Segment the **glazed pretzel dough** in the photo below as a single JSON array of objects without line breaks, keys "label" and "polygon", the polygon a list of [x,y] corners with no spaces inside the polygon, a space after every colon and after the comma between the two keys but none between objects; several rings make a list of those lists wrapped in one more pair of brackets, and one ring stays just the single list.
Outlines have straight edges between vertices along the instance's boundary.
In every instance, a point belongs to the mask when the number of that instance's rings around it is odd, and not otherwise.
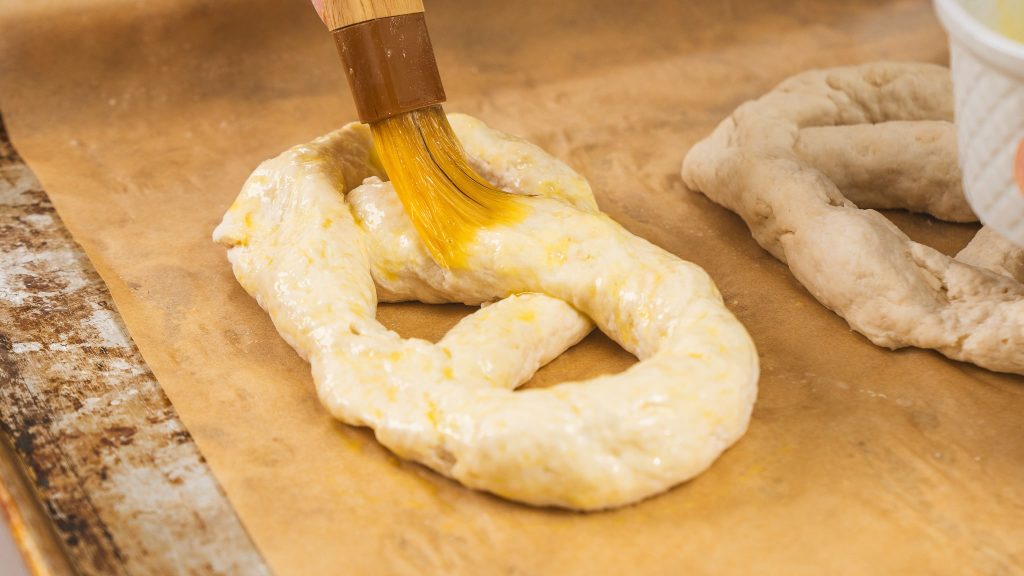
[{"label": "glazed pretzel dough", "polygon": [[[432,262],[393,192],[371,160],[371,139],[365,127],[354,124],[265,162],[254,172],[213,236],[229,248],[228,255],[239,282],[269,313],[281,335],[310,363],[320,400],[333,415],[347,423],[372,427],[382,445],[470,486],[531,504],[590,510],[623,505],[657,493],[702,472],[745,431],[756,395],[757,355],[747,332],[726,308],[706,272],[629,233],[598,210],[587,183],[566,166],[529,143],[492,130],[470,117],[454,116],[450,119],[472,162],[495,184],[527,196],[528,216],[518,224],[481,230],[470,248],[468,269],[447,272]],[[594,325],[641,360],[624,373],[516,392],[538,368],[584,337]],[[401,338],[374,320],[378,297],[383,301],[493,303],[466,317],[438,343]]]},{"label": "glazed pretzel dough", "polygon": [[789,266],[795,277],[823,304],[845,318],[852,327],[878,345],[895,349],[907,346],[936,349],[947,356],[997,371],[1024,372],[1024,252],[984,227],[955,259],[912,241],[880,213],[862,208],[902,208],[957,222],[976,220],[962,194],[955,152],[952,94],[948,70],[935,65],[879,63],[861,66],[810,72],[791,78],[760,99],[742,105],[686,156],[682,172],[686,185],[742,216],[759,244]]}]

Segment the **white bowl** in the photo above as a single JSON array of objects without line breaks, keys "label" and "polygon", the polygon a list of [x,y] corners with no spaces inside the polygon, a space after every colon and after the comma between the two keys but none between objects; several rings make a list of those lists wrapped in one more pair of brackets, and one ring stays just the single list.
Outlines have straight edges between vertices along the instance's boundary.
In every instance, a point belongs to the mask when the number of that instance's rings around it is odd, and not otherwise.
[{"label": "white bowl", "polygon": [[1015,243],[1024,245],[1024,182],[1018,182],[1022,175],[1014,176],[1024,152],[1024,46],[986,26],[979,18],[995,18],[999,2],[1018,2],[1023,0],[934,0],[936,11],[950,38],[952,74],[955,98],[959,156],[964,190],[968,200],[981,221]]}]

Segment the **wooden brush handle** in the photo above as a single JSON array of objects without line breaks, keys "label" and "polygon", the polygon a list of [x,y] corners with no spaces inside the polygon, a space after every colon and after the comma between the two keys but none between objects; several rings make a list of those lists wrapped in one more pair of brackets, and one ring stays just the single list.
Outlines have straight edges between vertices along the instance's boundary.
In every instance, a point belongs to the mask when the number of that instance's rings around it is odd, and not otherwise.
[{"label": "wooden brush handle", "polygon": [[321,19],[330,30],[334,31],[344,27],[379,18],[424,12],[423,0],[311,0]]},{"label": "wooden brush handle", "polygon": [[360,119],[367,124],[444,102],[445,96],[426,25],[422,0],[312,0],[314,6],[334,38],[353,96]]}]

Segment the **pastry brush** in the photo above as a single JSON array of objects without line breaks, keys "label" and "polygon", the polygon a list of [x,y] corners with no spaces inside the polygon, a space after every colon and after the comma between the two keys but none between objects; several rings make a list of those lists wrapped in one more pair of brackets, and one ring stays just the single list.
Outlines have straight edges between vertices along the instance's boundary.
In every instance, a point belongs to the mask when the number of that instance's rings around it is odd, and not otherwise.
[{"label": "pastry brush", "polygon": [[435,261],[445,268],[456,268],[466,264],[466,247],[480,228],[517,219],[526,210],[515,197],[496,188],[470,166],[441,106],[446,99],[427,29],[422,0],[312,0],[315,9],[332,34],[343,64],[360,120],[370,126],[377,155],[418,233]]}]

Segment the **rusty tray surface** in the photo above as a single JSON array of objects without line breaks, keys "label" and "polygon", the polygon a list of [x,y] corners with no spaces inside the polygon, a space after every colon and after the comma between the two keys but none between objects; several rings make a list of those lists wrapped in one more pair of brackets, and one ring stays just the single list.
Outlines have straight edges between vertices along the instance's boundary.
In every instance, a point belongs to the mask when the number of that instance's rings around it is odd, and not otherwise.
[{"label": "rusty tray surface", "polygon": [[265,574],[269,572],[189,435],[129,336],[101,279],[61,222],[36,177],[12,147],[0,117],[0,428],[0,501],[29,567],[37,574]]}]

